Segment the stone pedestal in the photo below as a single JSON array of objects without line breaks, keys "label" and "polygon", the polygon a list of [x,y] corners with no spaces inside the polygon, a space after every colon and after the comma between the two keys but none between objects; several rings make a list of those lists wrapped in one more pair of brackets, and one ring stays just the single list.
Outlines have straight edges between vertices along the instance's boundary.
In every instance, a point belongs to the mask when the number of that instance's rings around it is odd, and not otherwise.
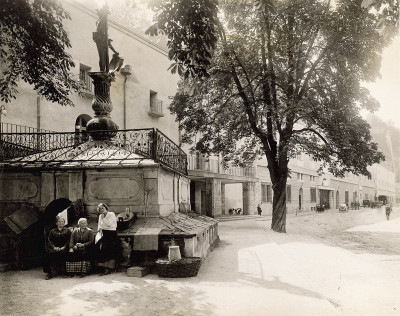
[{"label": "stone pedestal", "polygon": [[88,122],[86,127],[87,133],[91,136],[93,140],[110,140],[116,133],[114,132],[118,131],[118,125],[110,119],[110,113],[113,108],[110,96],[110,92],[111,82],[114,81],[114,75],[109,73],[101,72],[92,72],[88,74],[93,80],[95,95],[92,104],[92,108],[95,113],[95,117]]}]

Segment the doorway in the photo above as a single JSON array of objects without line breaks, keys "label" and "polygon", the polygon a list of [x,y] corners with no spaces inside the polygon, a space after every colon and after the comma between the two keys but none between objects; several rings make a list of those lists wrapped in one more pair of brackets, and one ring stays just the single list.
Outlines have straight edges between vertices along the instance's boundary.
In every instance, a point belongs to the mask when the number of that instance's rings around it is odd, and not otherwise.
[{"label": "doorway", "polygon": [[201,215],[208,215],[207,212],[207,195],[205,190],[201,190]]},{"label": "doorway", "polygon": [[301,187],[299,190],[299,205],[298,209],[301,210],[302,210],[302,204],[303,194],[303,190]]},{"label": "doorway", "polygon": [[326,210],[330,208],[329,199],[329,190],[322,190],[321,188],[320,193],[320,204],[321,206],[324,205]]},{"label": "doorway", "polygon": [[338,209],[340,204],[339,197],[339,191],[337,191],[336,194],[336,208]]}]

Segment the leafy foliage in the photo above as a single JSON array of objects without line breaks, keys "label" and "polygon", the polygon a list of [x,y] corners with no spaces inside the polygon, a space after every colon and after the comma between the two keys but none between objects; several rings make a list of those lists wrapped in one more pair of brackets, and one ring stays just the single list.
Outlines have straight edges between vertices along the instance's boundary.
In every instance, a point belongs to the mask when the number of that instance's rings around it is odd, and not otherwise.
[{"label": "leafy foliage", "polygon": [[362,6],[366,8],[374,10],[378,17],[378,25],[380,32],[385,38],[390,40],[398,31],[400,16],[400,0],[362,0]]},{"label": "leafy foliage", "polygon": [[57,1],[45,0],[2,0],[0,8],[0,70],[1,74],[0,81],[0,96],[2,101],[7,103],[16,98],[18,81],[22,80],[32,85],[35,90],[49,100],[64,105],[73,105],[68,96],[72,90],[79,91],[80,84],[73,78],[69,72],[74,65],[72,58],[65,50],[71,47],[67,34],[63,28],[63,19],[70,19],[69,15]]},{"label": "leafy foliage", "polygon": [[206,72],[205,68],[209,66],[212,53],[217,39],[216,35],[217,15],[217,0],[180,0],[166,1],[152,0],[149,5],[156,11],[155,19],[156,21],[146,32],[145,34],[156,35],[160,32],[168,36],[169,59],[176,61],[170,68],[173,73],[177,72],[183,76],[183,69],[186,69],[185,76],[193,75],[204,76]]},{"label": "leafy foliage", "polygon": [[[185,133],[185,140],[189,142],[197,133],[201,135],[195,149],[207,154],[222,153],[225,159],[241,164],[253,161],[262,153],[266,156],[274,192],[272,229],[285,232],[285,188],[289,172],[288,165],[289,159],[299,152],[305,152],[336,176],[343,176],[346,171],[356,174],[371,175],[366,167],[385,158],[371,138],[368,123],[358,114],[362,108],[372,111],[378,108],[378,103],[360,83],[374,80],[379,74],[381,53],[386,41],[379,35],[378,24],[379,17],[361,6],[361,0],[339,0],[334,2],[314,0],[273,0],[235,1],[220,1],[219,9],[222,13],[209,30],[218,38],[210,61],[200,64],[204,69],[185,79],[171,106]],[[182,45],[182,39],[189,29],[193,29],[191,22],[181,18],[174,9],[163,2],[155,18],[163,17],[162,22],[173,17],[177,28],[163,28],[164,32],[178,45]],[[196,46],[187,46],[182,61],[176,58],[176,46],[170,45],[170,58],[185,66],[191,65],[191,56],[197,53]],[[202,17],[210,22],[209,16],[213,13]],[[193,0],[189,2],[203,3]]]}]

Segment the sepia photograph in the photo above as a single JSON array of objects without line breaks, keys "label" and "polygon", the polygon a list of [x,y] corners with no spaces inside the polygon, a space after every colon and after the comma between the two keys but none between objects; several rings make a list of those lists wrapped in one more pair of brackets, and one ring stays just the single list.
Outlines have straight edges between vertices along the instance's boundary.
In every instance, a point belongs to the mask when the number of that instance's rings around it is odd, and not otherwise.
[{"label": "sepia photograph", "polygon": [[0,0],[0,316],[399,316],[400,312],[400,0]]}]

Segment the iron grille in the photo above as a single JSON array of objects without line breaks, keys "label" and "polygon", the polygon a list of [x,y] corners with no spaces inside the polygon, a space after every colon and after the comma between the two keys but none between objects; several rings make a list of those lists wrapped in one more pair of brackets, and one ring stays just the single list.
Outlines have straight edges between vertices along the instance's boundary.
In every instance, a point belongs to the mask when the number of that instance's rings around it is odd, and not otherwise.
[{"label": "iron grille", "polygon": [[[160,131],[156,129],[132,129],[128,130],[121,130],[112,134],[113,136],[110,141],[97,142],[95,148],[90,148],[90,154],[84,152],[89,149],[89,135],[85,132],[76,132],[58,133],[54,132],[34,133],[2,133],[0,138],[1,152],[1,159],[6,166],[11,167],[16,166],[21,167],[25,166],[56,167],[64,163],[79,162],[83,163],[88,162],[99,165],[104,164],[108,161],[125,160],[121,162],[121,166],[128,161],[145,158],[152,159],[156,162],[177,172],[183,174],[187,175],[187,155],[181,148]],[[123,159],[119,154],[123,152],[128,153]],[[109,133],[109,131],[96,131],[99,132]],[[115,148],[120,149],[116,153]]]}]

